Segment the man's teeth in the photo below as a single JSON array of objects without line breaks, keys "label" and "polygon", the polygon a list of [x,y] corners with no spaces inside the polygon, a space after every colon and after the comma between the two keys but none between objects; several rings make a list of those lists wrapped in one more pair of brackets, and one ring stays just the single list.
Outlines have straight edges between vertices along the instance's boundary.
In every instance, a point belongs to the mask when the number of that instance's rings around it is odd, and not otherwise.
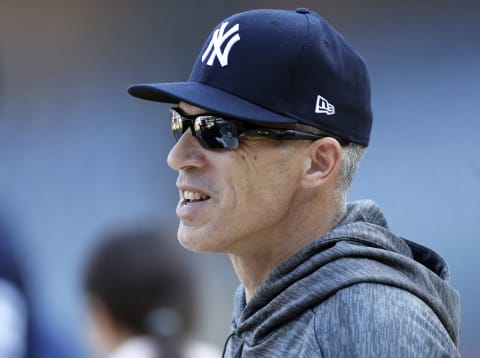
[{"label": "man's teeth", "polygon": [[206,195],[201,194],[197,192],[195,192],[184,190],[186,191],[180,191],[180,195],[182,199],[189,200],[189,201],[196,200],[203,200],[208,199],[208,196]]}]

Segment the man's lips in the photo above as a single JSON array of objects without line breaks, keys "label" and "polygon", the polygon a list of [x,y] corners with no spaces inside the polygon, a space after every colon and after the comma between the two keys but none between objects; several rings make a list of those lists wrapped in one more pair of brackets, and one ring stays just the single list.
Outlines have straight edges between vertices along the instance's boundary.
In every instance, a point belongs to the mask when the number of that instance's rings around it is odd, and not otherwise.
[{"label": "man's lips", "polygon": [[200,210],[209,202],[210,196],[203,191],[197,188],[190,186],[186,186],[178,185],[179,191],[180,200],[177,207],[176,214],[180,219],[190,221],[196,218],[200,214]]},{"label": "man's lips", "polygon": [[202,194],[198,192],[192,191],[187,191],[183,190],[185,191],[180,191],[180,200],[176,209],[176,213],[179,218],[184,221],[193,223],[195,218],[198,218],[201,212],[201,209],[205,207],[209,201],[210,197],[208,195]]}]

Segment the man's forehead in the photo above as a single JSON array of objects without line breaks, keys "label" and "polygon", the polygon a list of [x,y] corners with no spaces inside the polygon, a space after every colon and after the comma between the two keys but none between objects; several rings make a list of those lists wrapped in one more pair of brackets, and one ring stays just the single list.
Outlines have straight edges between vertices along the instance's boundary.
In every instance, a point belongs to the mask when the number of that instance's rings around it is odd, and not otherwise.
[{"label": "man's forehead", "polygon": [[195,115],[205,113],[208,111],[204,109],[188,103],[186,102],[180,101],[178,105],[178,106],[181,110],[187,114],[191,115]]}]

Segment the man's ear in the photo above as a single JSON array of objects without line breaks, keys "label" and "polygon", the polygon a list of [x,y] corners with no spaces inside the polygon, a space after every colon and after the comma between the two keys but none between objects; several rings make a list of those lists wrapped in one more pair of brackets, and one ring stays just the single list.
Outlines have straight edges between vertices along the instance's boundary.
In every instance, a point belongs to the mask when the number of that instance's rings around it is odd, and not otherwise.
[{"label": "man's ear", "polygon": [[304,162],[304,171],[302,179],[302,185],[306,188],[313,188],[322,184],[336,177],[335,173],[338,171],[342,157],[342,149],[338,141],[329,137],[316,140],[311,143],[308,148],[308,152]]}]

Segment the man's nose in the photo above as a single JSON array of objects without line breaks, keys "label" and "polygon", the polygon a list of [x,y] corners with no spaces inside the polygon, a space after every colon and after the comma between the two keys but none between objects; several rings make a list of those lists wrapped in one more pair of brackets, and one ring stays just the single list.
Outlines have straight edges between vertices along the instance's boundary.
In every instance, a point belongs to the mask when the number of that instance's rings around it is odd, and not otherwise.
[{"label": "man's nose", "polygon": [[200,144],[197,139],[193,136],[189,128],[180,138],[172,148],[169,153],[167,157],[167,164],[174,170],[178,171],[184,168],[191,167],[198,167],[202,166],[205,160],[205,149]]}]

